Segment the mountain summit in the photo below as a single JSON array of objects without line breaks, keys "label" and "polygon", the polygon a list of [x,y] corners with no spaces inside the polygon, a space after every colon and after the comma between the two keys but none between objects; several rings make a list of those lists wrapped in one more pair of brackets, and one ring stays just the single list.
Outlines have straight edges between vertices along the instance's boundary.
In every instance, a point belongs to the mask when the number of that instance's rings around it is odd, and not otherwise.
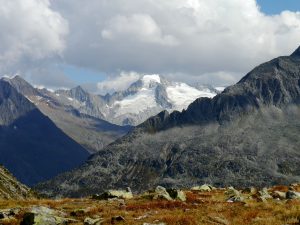
[{"label": "mountain summit", "polygon": [[238,187],[265,186],[276,184],[287,184],[299,181],[300,162],[300,59],[293,56],[287,56],[274,59],[257,67],[249,73],[236,84],[227,88],[223,92],[212,98],[199,98],[189,105],[187,109],[180,112],[169,113],[165,111],[151,118],[130,133],[91,157],[87,162],[77,169],[71,172],[63,174],[48,182],[40,185],[39,189],[50,195],[80,196],[99,192],[105,189],[131,187],[136,191],[143,191],[157,185],[162,185],[168,187],[187,187],[203,183],[210,183],[217,186],[224,186],[233,185]]},{"label": "mountain summit", "polygon": [[130,87],[124,91],[117,92],[104,96],[100,96],[89,94],[80,88],[79,87],[69,90],[57,91],[56,93],[67,100],[69,100],[69,104],[76,108],[81,112],[98,118],[104,119],[112,123],[123,125],[138,125],[150,117],[164,110],[171,112],[175,110],[181,111],[181,110],[186,108],[189,104],[199,97],[207,97],[211,98],[216,95],[218,91],[207,87],[202,87],[198,89],[190,86],[184,83],[176,82],[172,82],[167,80],[161,76],[155,74],[153,75],[144,75],[137,81],[130,85]]}]

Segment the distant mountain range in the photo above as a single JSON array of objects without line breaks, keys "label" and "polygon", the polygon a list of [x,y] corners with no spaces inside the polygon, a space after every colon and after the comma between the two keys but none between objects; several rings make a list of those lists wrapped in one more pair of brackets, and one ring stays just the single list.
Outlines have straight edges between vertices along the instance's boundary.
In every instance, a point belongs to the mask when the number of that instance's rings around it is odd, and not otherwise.
[{"label": "distant mountain range", "polygon": [[158,75],[145,75],[137,81],[130,85],[130,87],[124,91],[117,92],[103,96],[97,95],[92,95],[79,86],[70,90],[59,90],[54,93],[58,99],[66,104],[70,105],[76,109],[81,113],[105,120],[118,125],[137,125],[143,122],[150,117],[164,110],[168,110],[170,113],[176,110],[180,111],[186,108],[191,102],[200,97],[214,97],[219,91],[209,86],[204,86],[192,87],[184,83],[175,82],[171,82]]},{"label": "distant mountain range", "polygon": [[80,196],[100,192],[109,188],[123,188],[129,186],[135,191],[141,191],[146,190],[156,185],[163,185],[167,187],[186,187],[203,183],[210,183],[217,186],[233,185],[238,187],[247,186],[261,186],[296,182],[300,180],[300,79],[300,47],[291,55],[274,59],[257,67],[240,80],[237,84],[226,88],[223,92],[212,98],[203,97],[196,100],[181,112],[176,111],[172,113],[164,111],[142,123],[131,132],[98,152],[91,157],[81,166],[73,171],[62,174],[51,180],[38,186],[38,190],[52,196]]},{"label": "distant mountain range", "polygon": [[[0,78],[0,162],[6,167],[22,182],[30,186],[42,181],[49,179],[62,172],[70,170],[84,162],[90,153],[95,153],[132,130],[131,126],[121,126],[105,121],[108,117],[113,121],[122,123],[126,120],[130,124],[145,120],[150,116],[165,109],[172,111],[185,106],[199,95],[214,96],[214,90],[206,88],[202,92],[183,83],[171,83],[157,76],[145,76],[130,86],[128,90],[111,95],[101,96],[90,94],[79,86],[70,90],[63,90],[53,91],[35,88],[19,76]],[[178,101],[171,101],[171,92]]]},{"label": "distant mountain range", "polygon": [[[128,132],[132,128],[129,126],[119,126],[98,118],[80,112],[69,103],[69,100],[62,96],[46,89],[39,89],[34,87],[19,76],[17,76],[10,78],[4,78],[2,79],[8,82],[20,93],[32,102],[43,114],[47,116],[61,129],[69,136],[87,149],[90,153],[94,153]],[[88,97],[92,96],[79,87],[70,91],[72,93],[80,99],[79,95]]]}]

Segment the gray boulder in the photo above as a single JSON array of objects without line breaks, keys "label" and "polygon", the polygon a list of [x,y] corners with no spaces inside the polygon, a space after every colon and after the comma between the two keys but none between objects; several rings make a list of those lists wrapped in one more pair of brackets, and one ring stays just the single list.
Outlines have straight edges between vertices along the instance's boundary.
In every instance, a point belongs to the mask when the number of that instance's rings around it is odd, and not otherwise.
[{"label": "gray boulder", "polygon": [[263,201],[265,201],[269,199],[273,199],[273,198],[269,193],[267,188],[264,188],[258,192],[260,196],[260,199]]},{"label": "gray boulder", "polygon": [[185,195],[184,191],[176,189],[172,188],[174,189],[167,189],[167,191],[172,199],[176,200],[185,201],[186,201],[186,193]]},{"label": "gray boulder", "polygon": [[36,207],[32,207],[30,211],[25,213],[22,220],[21,225],[62,225],[67,224],[72,222],[76,222],[77,221],[69,218],[66,218],[64,213],[58,211],[42,206],[34,206]]},{"label": "gray boulder", "polygon": [[103,219],[101,218],[91,219],[93,218],[88,217],[86,219],[85,217],[84,224],[85,225],[101,225],[103,221]]},{"label": "gray boulder", "polygon": [[286,199],[300,199],[300,192],[296,192],[296,191],[289,190],[286,194]]},{"label": "gray boulder", "polygon": [[162,199],[166,200],[171,201],[173,200],[169,193],[167,192],[166,188],[165,188],[161,186],[157,186],[154,190],[149,191],[143,194],[142,197],[152,199]]},{"label": "gray boulder", "polygon": [[195,186],[190,189],[193,191],[198,191],[209,192],[215,189],[213,186],[206,184],[204,184],[200,186]]},{"label": "gray boulder", "polygon": [[114,198],[125,199],[132,199],[133,197],[133,195],[130,188],[125,189],[127,190],[109,190],[105,192],[100,195],[97,194],[92,196],[93,199],[102,200],[106,200]]},{"label": "gray boulder", "polygon": [[242,193],[234,188],[233,187],[229,187],[225,193],[228,196],[227,201],[228,202],[242,202],[246,199],[242,196]]}]

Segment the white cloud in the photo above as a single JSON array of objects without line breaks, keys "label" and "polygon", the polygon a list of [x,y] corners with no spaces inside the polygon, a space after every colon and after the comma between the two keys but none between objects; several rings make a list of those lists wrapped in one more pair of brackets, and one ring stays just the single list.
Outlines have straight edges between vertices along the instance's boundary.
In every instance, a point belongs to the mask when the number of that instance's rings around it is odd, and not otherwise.
[{"label": "white cloud", "polygon": [[128,17],[119,15],[111,19],[101,32],[103,38],[116,41],[116,40],[121,41],[125,38],[129,41],[138,41],[148,43],[154,43],[164,45],[177,45],[177,40],[173,36],[169,35],[163,35],[161,30],[157,24],[152,17],[146,14],[134,14]]},{"label": "white cloud", "polygon": [[255,0],[156,0],[91,0],[87,1],[77,0],[52,0],[50,6],[50,0],[0,0],[0,71],[11,69],[11,72],[20,71],[20,67],[35,66],[37,60],[51,57],[58,54],[62,56],[64,63],[81,68],[86,68],[108,74],[116,74],[120,71],[135,71],[141,74],[161,74],[175,77],[183,81],[200,80],[221,83],[233,82],[238,80],[256,65],[280,55],[287,55],[300,45],[300,12],[285,11],[280,14],[271,16],[263,14]]},{"label": "white cloud", "polygon": [[68,25],[61,15],[50,8],[50,2],[47,0],[13,0],[9,1],[5,0],[0,0],[0,52],[0,72],[7,72],[17,71],[31,66],[39,60],[61,54],[65,47],[65,43],[64,39],[68,32]]},{"label": "white cloud", "polygon": [[104,95],[108,93],[112,93],[118,91],[126,90],[130,85],[139,79],[141,75],[134,72],[130,72],[128,73],[124,72],[120,72],[122,73],[118,76],[109,77],[107,80],[97,83],[97,92]]},{"label": "white cloud", "polygon": [[[274,16],[269,16],[262,13],[254,0],[209,0],[163,0],[159,1],[147,0],[91,0],[87,3],[77,0],[72,1],[66,0],[55,1],[55,7],[68,19],[71,29],[65,56],[68,63],[95,69],[110,74],[114,74],[118,71],[135,71],[139,73],[180,74],[186,74],[186,78],[210,74],[217,74],[221,71],[228,71],[229,75],[235,74],[234,80],[238,79],[256,65],[276,56],[290,54],[300,43],[300,13],[286,11]],[[223,77],[225,82],[232,79],[227,76]],[[214,75],[214,79],[218,76]]]}]

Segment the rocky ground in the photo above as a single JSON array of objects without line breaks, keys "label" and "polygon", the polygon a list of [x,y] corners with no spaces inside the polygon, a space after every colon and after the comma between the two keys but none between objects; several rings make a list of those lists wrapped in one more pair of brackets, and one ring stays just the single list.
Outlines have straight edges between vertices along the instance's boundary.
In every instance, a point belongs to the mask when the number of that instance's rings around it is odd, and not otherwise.
[{"label": "rocky ground", "polygon": [[77,199],[60,199],[56,200],[44,199],[10,200],[0,200],[0,224],[21,224],[25,225],[38,224],[44,225],[69,224],[83,224],[87,225],[110,224],[166,225],[213,224],[227,225],[232,224],[256,224],[260,225],[265,224],[279,225],[286,224],[300,224],[300,185],[295,184],[290,186],[277,186],[270,188],[259,189],[251,188],[239,190],[232,187],[226,188],[215,188],[208,185],[204,185],[192,188],[184,191],[173,189],[166,189],[159,186],[155,190],[149,191],[141,195],[133,195],[130,189],[122,191],[111,190],[104,193],[87,198]]}]

